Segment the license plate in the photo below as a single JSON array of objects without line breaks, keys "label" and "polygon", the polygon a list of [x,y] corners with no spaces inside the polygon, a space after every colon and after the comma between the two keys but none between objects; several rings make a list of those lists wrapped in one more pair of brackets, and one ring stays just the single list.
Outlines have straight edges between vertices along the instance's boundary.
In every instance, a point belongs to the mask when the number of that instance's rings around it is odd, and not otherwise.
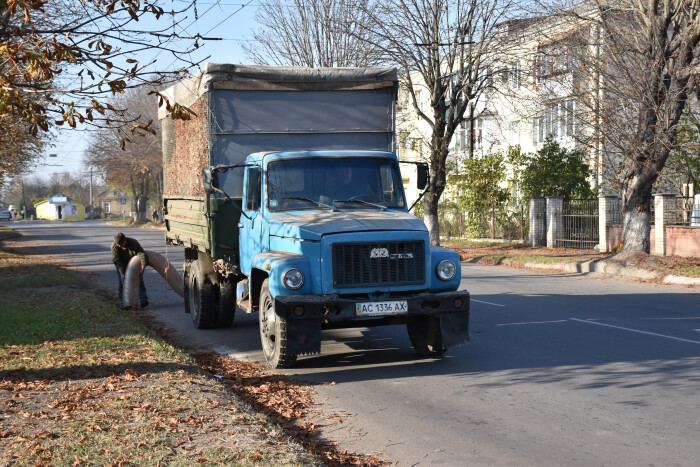
[{"label": "license plate", "polygon": [[402,313],[408,312],[407,301],[384,301],[380,302],[372,302],[356,303],[356,313],[358,316],[373,315],[380,315]]}]

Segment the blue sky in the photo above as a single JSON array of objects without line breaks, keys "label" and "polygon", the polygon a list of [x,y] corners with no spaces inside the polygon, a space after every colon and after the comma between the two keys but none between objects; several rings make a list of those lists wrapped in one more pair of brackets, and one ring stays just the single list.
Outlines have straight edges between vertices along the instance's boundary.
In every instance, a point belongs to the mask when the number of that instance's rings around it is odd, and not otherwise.
[{"label": "blue sky", "polygon": [[[211,0],[197,1],[197,20],[192,10],[180,23],[181,33],[193,35],[198,33],[205,37],[217,37],[223,40],[211,41],[204,41],[201,46],[191,57],[194,62],[211,56],[207,61],[218,63],[248,63],[241,47],[243,41],[249,40],[256,25],[254,18],[260,0],[222,0],[218,2]],[[83,154],[90,134],[82,128],[72,129],[67,127],[56,129],[57,137],[53,146],[45,150],[45,157],[37,161],[25,178],[30,179],[35,177],[48,178],[54,173],[69,172],[77,176],[87,173],[88,169],[83,163]],[[137,58],[143,62],[155,57],[158,69],[173,69],[178,66],[171,55],[163,53],[142,53]],[[192,2],[188,0],[162,0],[163,8],[167,10],[181,8]],[[161,18],[161,24],[142,22],[135,27],[161,29],[163,21],[171,21]],[[56,153],[56,157],[48,156]]]}]

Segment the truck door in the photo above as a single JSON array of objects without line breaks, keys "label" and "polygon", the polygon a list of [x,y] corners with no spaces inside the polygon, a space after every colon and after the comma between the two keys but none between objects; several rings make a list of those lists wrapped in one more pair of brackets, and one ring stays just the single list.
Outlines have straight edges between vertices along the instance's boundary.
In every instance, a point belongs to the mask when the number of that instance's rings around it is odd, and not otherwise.
[{"label": "truck door", "polygon": [[239,251],[240,255],[241,269],[244,274],[249,275],[251,271],[251,257],[261,251],[262,220],[261,211],[261,167],[248,167],[245,172],[243,206],[243,210],[249,219],[244,216],[241,216],[239,225],[240,233]]}]

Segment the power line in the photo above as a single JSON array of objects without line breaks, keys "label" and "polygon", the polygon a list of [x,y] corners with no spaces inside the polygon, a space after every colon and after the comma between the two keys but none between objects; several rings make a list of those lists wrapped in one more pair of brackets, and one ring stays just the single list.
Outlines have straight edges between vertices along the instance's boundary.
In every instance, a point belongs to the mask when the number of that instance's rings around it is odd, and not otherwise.
[{"label": "power line", "polygon": [[217,28],[222,24],[239,12],[245,7],[257,0],[251,0],[247,3],[241,5],[239,9],[235,11],[230,15],[220,22],[215,26],[207,31],[205,35],[210,33],[212,31]]}]

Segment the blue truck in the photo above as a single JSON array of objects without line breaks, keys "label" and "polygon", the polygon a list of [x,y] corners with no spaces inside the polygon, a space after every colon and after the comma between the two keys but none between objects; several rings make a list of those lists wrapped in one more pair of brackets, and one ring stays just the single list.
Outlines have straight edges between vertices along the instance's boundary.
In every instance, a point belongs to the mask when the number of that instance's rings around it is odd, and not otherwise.
[{"label": "blue truck", "polygon": [[[236,310],[258,314],[261,344],[268,366],[277,368],[293,366],[298,356],[321,353],[321,330],[384,325],[405,325],[414,350],[421,356],[441,356],[449,347],[468,343],[470,293],[458,290],[461,277],[459,256],[453,251],[431,245],[425,224],[409,212],[400,165],[395,152],[395,113],[398,79],[395,69],[373,68],[304,68],[209,64],[195,75],[167,89],[163,95],[180,107],[160,107],[164,168],[164,216],[167,244],[184,245],[185,308],[197,329],[232,326]],[[430,182],[426,164],[416,163],[405,167],[421,191]]]}]

